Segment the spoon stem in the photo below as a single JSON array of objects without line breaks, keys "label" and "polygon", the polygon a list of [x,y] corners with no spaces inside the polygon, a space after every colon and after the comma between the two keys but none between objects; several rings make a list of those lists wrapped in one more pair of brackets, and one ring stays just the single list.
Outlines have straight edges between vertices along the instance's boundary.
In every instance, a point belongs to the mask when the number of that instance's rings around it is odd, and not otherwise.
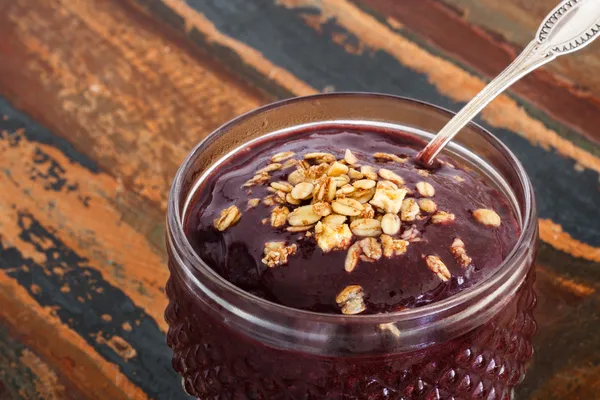
[{"label": "spoon stem", "polygon": [[417,156],[417,158],[424,166],[431,166],[435,158],[451,139],[483,109],[488,104],[508,87],[533,70],[544,64],[545,64],[557,57],[548,48],[533,40],[511,64],[485,87],[450,120]]}]

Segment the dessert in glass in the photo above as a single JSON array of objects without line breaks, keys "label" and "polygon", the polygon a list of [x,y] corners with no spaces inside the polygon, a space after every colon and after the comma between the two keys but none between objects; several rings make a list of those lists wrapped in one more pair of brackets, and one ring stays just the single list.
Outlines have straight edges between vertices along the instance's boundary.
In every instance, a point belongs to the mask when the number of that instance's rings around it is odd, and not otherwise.
[{"label": "dessert in glass", "polygon": [[192,151],[176,174],[169,198],[167,226],[170,278],[166,286],[169,302],[165,315],[169,326],[167,341],[173,352],[173,366],[180,375],[186,392],[201,399],[437,399],[464,398],[511,399],[533,353],[531,342],[536,326],[531,312],[535,304],[533,265],[537,239],[536,208],[531,184],[521,164],[500,141],[476,124],[468,124],[428,170],[415,162],[415,154],[453,116],[450,112],[410,99],[375,94],[341,93],[298,98],[279,102],[245,114],[213,132]]}]

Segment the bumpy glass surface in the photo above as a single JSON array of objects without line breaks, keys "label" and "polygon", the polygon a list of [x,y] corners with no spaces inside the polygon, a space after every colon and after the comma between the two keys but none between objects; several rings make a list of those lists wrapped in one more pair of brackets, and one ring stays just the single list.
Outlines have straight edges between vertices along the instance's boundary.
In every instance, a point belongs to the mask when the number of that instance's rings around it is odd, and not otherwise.
[{"label": "bumpy glass surface", "polygon": [[375,357],[322,357],[271,348],[242,336],[203,311],[192,294],[173,272],[167,286],[167,292],[170,302],[165,314],[169,327],[168,344],[174,351],[173,368],[183,376],[184,388],[188,393],[201,399],[409,399],[463,399],[468,398],[497,399],[511,399],[513,387],[523,379],[526,367],[533,353],[531,340],[536,328],[532,313],[536,301],[533,286],[534,275],[533,270],[507,306],[492,319],[478,328],[453,340],[429,346],[418,351]]},{"label": "bumpy glass surface", "polygon": [[[481,170],[495,183],[502,181],[522,219],[522,233],[513,253],[507,257],[502,268],[478,287],[436,304],[398,313],[363,316],[344,316],[304,313],[255,298],[227,284],[196,256],[185,236],[183,225],[188,195],[194,191],[198,178],[226,154],[256,138],[300,126],[321,127],[324,121],[362,126],[390,127],[392,131],[412,129],[423,138],[440,130],[451,117],[451,113],[414,100],[375,94],[340,93],[293,99],[268,106],[245,115],[218,129],[192,151],[179,170],[170,193],[167,217],[170,279],[167,285],[169,304],[165,314],[169,326],[168,343],[173,350],[173,367],[182,375],[185,391],[200,399],[469,399],[510,399],[515,385],[521,381],[533,352],[531,342],[536,326],[531,313],[535,303],[533,263],[537,238],[537,212],[530,182],[518,160],[495,138],[477,125],[467,125],[446,151],[470,162],[474,169]],[[381,322],[399,328],[399,336],[381,328]]]}]

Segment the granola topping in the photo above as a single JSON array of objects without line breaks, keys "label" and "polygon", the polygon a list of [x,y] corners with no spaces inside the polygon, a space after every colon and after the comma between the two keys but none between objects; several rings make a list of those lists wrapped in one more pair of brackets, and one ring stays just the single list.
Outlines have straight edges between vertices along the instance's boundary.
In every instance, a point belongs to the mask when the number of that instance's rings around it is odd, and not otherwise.
[{"label": "granola topping", "polygon": [[[259,154],[259,161],[244,165],[244,175],[238,174],[237,186],[239,198],[235,197],[235,186],[224,181],[226,189],[216,195],[225,208],[210,207],[212,231],[225,236],[227,241],[219,241],[221,236],[207,235],[198,241],[200,247],[204,246],[215,269],[232,269],[222,274],[235,284],[264,296],[273,296],[284,304],[316,311],[339,312],[346,314],[377,313],[412,308],[419,296],[451,281],[453,289],[469,279],[481,279],[478,270],[485,270],[500,264],[502,255],[493,245],[508,234],[507,244],[514,237],[513,218],[489,190],[474,186],[478,182],[456,164],[442,163],[441,171],[421,169],[412,160],[417,151],[387,149],[375,144],[371,153],[353,147],[337,149],[333,146],[311,147],[304,141],[295,146],[280,147],[282,151]],[[308,293],[301,299],[297,283],[304,286],[313,281],[314,288],[303,286]],[[340,286],[331,288],[331,281]],[[362,138],[352,144],[365,142]],[[312,309],[311,302],[319,306]],[[278,282],[286,282],[279,288]]]},{"label": "granola topping", "polygon": [[351,285],[344,288],[336,297],[336,303],[341,307],[342,313],[351,315],[354,314],[359,314],[365,310],[364,297],[364,293],[362,287],[358,285]]}]

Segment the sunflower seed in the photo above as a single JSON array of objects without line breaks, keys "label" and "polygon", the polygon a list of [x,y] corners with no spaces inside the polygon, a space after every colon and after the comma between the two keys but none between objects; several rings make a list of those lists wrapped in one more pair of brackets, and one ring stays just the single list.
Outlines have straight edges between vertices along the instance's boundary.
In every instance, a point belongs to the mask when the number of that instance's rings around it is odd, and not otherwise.
[{"label": "sunflower seed", "polygon": [[279,163],[286,160],[295,155],[295,153],[291,151],[286,151],[288,152],[281,152],[276,154],[271,157],[271,162],[275,163]]},{"label": "sunflower seed", "polygon": [[350,223],[350,228],[353,234],[363,237],[376,237],[382,234],[381,224],[379,220],[373,219],[358,219]]},{"label": "sunflower seed", "polygon": [[416,184],[416,186],[417,190],[422,197],[433,197],[435,194],[435,189],[430,183],[422,181]]},{"label": "sunflower seed", "polygon": [[241,217],[241,213],[235,204],[229,207],[221,211],[220,216],[216,219],[215,219],[213,223],[216,229],[220,231],[224,231],[234,224],[238,222]]},{"label": "sunflower seed", "polygon": [[398,233],[400,229],[401,225],[401,221],[397,214],[387,213],[383,217],[381,221],[381,228],[384,233],[390,235],[394,235]]},{"label": "sunflower seed", "polygon": [[332,202],[332,209],[338,214],[349,216],[355,216],[360,214],[364,207],[361,203],[356,200],[348,198],[341,198],[343,199],[338,199]]},{"label": "sunflower seed", "polygon": [[478,209],[473,211],[473,215],[476,220],[481,224],[488,226],[495,227],[499,227],[501,224],[501,219],[499,215],[495,211],[488,209]]},{"label": "sunflower seed", "polygon": [[291,195],[294,199],[299,200],[304,200],[309,198],[312,194],[314,187],[314,185],[310,183],[305,182],[301,182],[294,186],[292,190],[291,191]]},{"label": "sunflower seed", "polygon": [[288,215],[287,219],[289,224],[293,226],[304,226],[316,223],[320,220],[321,216],[316,213],[311,205],[306,206],[298,207]]}]

